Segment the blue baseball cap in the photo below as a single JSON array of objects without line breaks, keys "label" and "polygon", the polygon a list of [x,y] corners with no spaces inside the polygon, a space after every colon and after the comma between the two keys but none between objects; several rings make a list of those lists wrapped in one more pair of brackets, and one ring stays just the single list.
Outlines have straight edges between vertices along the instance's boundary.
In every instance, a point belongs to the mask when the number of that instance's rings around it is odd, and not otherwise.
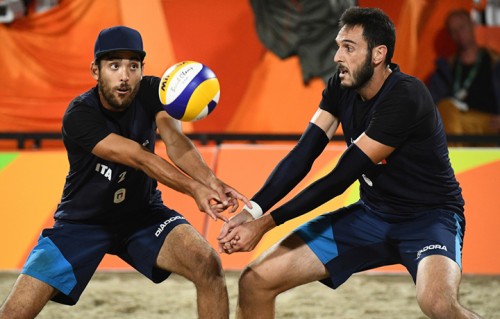
[{"label": "blue baseball cap", "polygon": [[96,40],[94,50],[94,57],[96,61],[105,54],[114,51],[130,51],[138,53],[142,61],[147,53],[143,49],[142,37],[138,31],[128,27],[122,26],[116,26],[101,30]]}]

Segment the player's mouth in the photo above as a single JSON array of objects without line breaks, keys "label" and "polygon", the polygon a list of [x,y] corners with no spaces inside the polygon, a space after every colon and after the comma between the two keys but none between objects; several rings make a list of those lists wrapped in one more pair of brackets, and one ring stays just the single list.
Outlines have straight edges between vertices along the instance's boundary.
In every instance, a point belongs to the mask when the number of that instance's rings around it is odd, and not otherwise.
[{"label": "player's mouth", "polygon": [[348,70],[347,68],[343,66],[339,66],[339,76],[342,77],[346,75],[347,73],[348,75]]},{"label": "player's mouth", "polygon": [[117,90],[118,94],[122,95],[125,94],[126,94],[130,92],[130,87],[128,86],[120,86]]}]

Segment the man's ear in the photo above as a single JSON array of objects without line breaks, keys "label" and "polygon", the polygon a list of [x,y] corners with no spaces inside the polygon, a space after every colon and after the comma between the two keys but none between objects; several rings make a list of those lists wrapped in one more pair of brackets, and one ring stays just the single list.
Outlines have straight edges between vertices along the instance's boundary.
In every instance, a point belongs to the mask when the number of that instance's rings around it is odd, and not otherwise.
[{"label": "man's ear", "polygon": [[384,62],[387,54],[387,47],[384,45],[380,45],[373,48],[373,49],[372,55],[373,63],[377,65]]},{"label": "man's ear", "polygon": [[90,66],[90,70],[93,78],[97,81],[99,77],[99,70],[97,64],[96,65],[95,61],[92,61]]}]

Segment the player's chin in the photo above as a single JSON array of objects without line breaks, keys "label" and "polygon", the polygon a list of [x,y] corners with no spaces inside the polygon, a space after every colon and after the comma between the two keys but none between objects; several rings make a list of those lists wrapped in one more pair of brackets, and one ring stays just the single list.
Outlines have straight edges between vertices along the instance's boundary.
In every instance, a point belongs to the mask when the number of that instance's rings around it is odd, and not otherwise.
[{"label": "player's chin", "polygon": [[132,101],[132,99],[128,96],[124,96],[118,95],[113,102],[113,106],[115,110],[126,110],[130,105]]},{"label": "player's chin", "polygon": [[354,87],[353,86],[353,85],[352,81],[350,81],[346,79],[345,79],[343,80],[342,80],[340,84],[342,88],[346,89]]}]

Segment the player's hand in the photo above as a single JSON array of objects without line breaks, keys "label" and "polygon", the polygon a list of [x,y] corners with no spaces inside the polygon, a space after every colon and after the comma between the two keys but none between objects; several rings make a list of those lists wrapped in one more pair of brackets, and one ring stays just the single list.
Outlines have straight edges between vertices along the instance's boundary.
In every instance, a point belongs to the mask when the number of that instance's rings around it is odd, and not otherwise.
[{"label": "player's hand", "polygon": [[226,209],[227,205],[222,201],[217,192],[210,188],[200,183],[195,187],[193,193],[193,197],[197,204],[200,211],[204,212],[216,221],[218,218],[224,221],[228,221],[228,218],[221,213]]},{"label": "player's hand", "polygon": [[220,214],[220,213],[224,212],[227,208],[227,206],[222,203],[213,201],[211,204],[211,210],[216,212]]},{"label": "player's hand", "polygon": [[234,213],[238,209],[239,205],[239,200],[240,200],[247,205],[251,206],[248,199],[243,195],[228,185],[217,178],[210,182],[210,187],[216,191],[219,195],[221,202],[225,208],[231,207],[229,211],[230,213]]},{"label": "player's hand", "polygon": [[257,245],[266,232],[275,227],[276,225],[274,221],[270,215],[266,215],[258,219],[241,224],[232,229],[227,235],[219,240],[220,245],[225,253],[230,254],[243,251],[244,252],[252,251]]},{"label": "player's hand", "polygon": [[221,228],[219,235],[217,238],[219,241],[219,251],[220,253],[224,252],[223,242],[220,241],[221,239],[226,237],[230,231],[236,227],[244,223],[255,220],[254,219],[253,217],[247,210],[243,209],[242,211],[230,218],[228,222],[225,222]]}]

